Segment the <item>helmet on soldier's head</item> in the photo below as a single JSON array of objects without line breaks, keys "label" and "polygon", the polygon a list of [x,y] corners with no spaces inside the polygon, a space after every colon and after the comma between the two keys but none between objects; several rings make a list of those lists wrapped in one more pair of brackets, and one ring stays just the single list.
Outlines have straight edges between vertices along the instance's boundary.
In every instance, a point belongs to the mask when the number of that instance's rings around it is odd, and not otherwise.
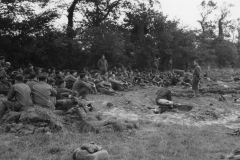
[{"label": "helmet on soldier's head", "polygon": [[5,67],[10,68],[11,67],[11,63],[10,62],[6,62],[4,65]]}]

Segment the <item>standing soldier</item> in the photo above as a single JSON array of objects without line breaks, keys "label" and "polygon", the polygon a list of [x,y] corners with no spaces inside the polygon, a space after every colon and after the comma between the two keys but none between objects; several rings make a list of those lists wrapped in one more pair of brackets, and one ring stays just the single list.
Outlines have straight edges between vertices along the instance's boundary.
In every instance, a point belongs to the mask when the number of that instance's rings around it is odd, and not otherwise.
[{"label": "standing soldier", "polygon": [[185,65],[184,70],[185,68],[185,72],[188,72],[189,70],[189,66],[190,66],[189,62],[186,62]]},{"label": "standing soldier", "polygon": [[197,60],[195,60],[194,63],[195,68],[194,71],[193,76],[192,89],[194,93],[194,95],[195,97],[198,92],[199,90],[198,84],[199,85],[200,78],[201,72],[201,67],[199,65]]},{"label": "standing soldier", "polygon": [[234,74],[234,62],[231,63],[231,68],[230,73],[233,74]]},{"label": "standing soldier", "polygon": [[102,55],[102,57],[98,62],[97,64],[99,68],[100,72],[101,75],[105,74],[107,72],[108,64],[107,60],[106,60],[104,55]]},{"label": "standing soldier", "polygon": [[172,72],[172,58],[170,58],[169,63],[169,71]]},{"label": "standing soldier", "polygon": [[153,73],[157,73],[158,72],[159,62],[157,58],[155,56],[153,64]]}]

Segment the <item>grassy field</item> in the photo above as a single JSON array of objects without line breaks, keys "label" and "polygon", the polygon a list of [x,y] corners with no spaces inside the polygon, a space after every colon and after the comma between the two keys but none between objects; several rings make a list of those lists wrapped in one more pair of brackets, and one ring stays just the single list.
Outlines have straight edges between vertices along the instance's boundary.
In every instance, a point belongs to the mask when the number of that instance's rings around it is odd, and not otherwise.
[{"label": "grassy field", "polygon": [[146,128],[142,128],[134,133],[129,133],[123,132],[119,133],[115,132],[108,132],[97,134],[83,134],[68,132],[57,133],[50,135],[42,134],[26,136],[19,136],[8,134],[2,134],[0,138],[0,159],[5,160],[15,159],[18,160],[70,160],[72,155],[72,151],[86,142],[94,141],[100,144],[109,151],[112,160],[177,160],[175,159],[184,160],[218,160],[236,148],[240,141],[239,137],[230,136],[225,133],[228,131],[221,127],[211,126],[199,128],[176,125],[163,125],[158,124],[153,126],[151,125]]}]

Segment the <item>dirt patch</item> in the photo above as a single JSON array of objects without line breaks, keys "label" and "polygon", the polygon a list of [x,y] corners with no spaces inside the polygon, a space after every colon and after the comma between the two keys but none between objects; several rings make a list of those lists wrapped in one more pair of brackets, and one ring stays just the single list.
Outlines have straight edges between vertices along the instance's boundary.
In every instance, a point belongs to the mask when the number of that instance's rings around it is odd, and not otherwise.
[{"label": "dirt patch", "polygon": [[[232,122],[236,121],[240,115],[238,108],[230,101],[233,100],[228,98],[228,101],[224,102],[219,101],[219,96],[207,96],[203,95],[195,98],[193,98],[186,96],[173,96],[173,101],[177,103],[184,104],[187,106],[191,106],[189,110],[180,109],[174,112],[168,112],[161,114],[155,114],[147,108],[156,106],[154,100],[156,95],[155,94],[159,88],[155,87],[151,87],[136,91],[132,91],[128,92],[121,96],[108,98],[109,97],[103,97],[104,101],[94,101],[94,105],[99,106],[98,114],[102,114],[105,120],[108,118],[115,118],[119,120],[128,120],[137,122],[141,124],[155,123],[178,124],[190,126],[195,126],[200,127],[208,125],[220,125],[231,128],[237,125],[235,123],[233,126]],[[183,89],[179,87],[170,88],[176,92],[181,92]],[[111,107],[106,106],[109,102],[112,104]],[[185,93],[190,95],[190,91],[186,90]]]}]

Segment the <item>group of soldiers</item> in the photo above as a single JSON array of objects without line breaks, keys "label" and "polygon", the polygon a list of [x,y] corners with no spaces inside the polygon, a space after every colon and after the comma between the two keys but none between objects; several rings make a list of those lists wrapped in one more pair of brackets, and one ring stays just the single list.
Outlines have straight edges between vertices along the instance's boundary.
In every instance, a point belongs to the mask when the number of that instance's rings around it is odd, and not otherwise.
[{"label": "group of soldiers", "polygon": [[[78,105],[86,110],[86,107],[81,103],[81,99],[88,100],[86,96],[90,93],[97,93],[112,94],[116,93],[113,89],[114,85],[116,90],[123,91],[128,88],[131,83],[136,83],[139,73],[137,71],[135,77],[133,71],[119,68],[119,70],[114,67],[112,71],[108,71],[108,63],[103,54],[97,65],[99,69],[98,73],[91,74],[86,70],[79,72],[73,70],[69,72],[65,72],[64,74],[60,71],[55,71],[55,70],[50,73],[39,71],[37,75],[33,69],[33,65],[30,65],[28,69],[27,75],[22,74],[22,71],[18,71],[13,81],[13,85],[7,80],[8,76],[6,70],[12,65],[8,62],[5,62],[5,58],[0,56],[0,82],[5,84],[8,83],[9,87],[7,95],[7,100],[4,100],[0,107],[0,120],[7,110],[21,111],[24,107],[28,106],[32,106],[34,104],[44,107],[55,109],[67,110],[71,108],[71,106],[63,106],[62,99],[69,98],[69,96],[75,97],[74,101],[77,102],[75,106]],[[196,95],[198,91],[199,80],[200,82],[201,69],[196,59],[194,62],[195,68],[193,73],[192,88]],[[172,101],[171,92],[165,87],[161,87],[157,95],[156,103],[158,104],[159,100],[164,99]],[[123,80],[117,80],[114,74],[117,74],[119,78],[122,77],[128,78],[130,81],[129,83]],[[169,64],[169,71],[172,72],[172,59],[170,59]],[[154,59],[154,65],[159,63],[159,59]],[[27,81],[24,79],[28,77]],[[157,65],[155,69],[158,69]],[[80,99],[77,97],[81,97]]]}]

